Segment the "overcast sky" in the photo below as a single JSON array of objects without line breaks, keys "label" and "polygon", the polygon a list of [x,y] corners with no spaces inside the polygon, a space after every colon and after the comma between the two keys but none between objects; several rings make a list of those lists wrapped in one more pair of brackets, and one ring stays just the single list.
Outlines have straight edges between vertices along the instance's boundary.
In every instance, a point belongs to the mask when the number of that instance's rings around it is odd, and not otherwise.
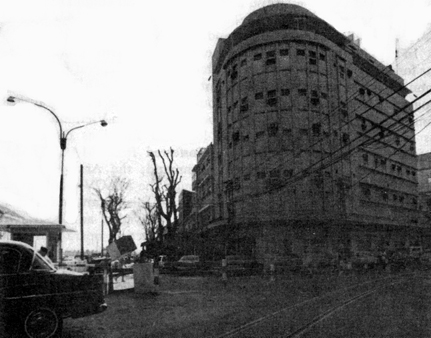
[{"label": "overcast sky", "polygon": [[[65,222],[69,228],[79,231],[79,165],[84,164],[86,248],[100,249],[100,227],[101,217],[96,197],[90,187],[101,186],[112,176],[127,177],[131,181],[130,200],[132,209],[139,200],[147,200],[150,196],[148,185],[151,181],[151,163],[147,155],[147,150],[168,149],[171,145],[176,151],[176,160],[183,176],[181,188],[191,189],[191,169],[196,159],[196,151],[212,142],[211,80],[211,56],[218,38],[228,36],[250,12],[274,1],[220,0],[166,1],[76,1],[0,1],[0,98],[4,102],[10,92],[44,103],[56,112],[66,130],[89,122],[105,119],[109,124],[105,129],[96,124],[71,132],[65,158]],[[52,221],[58,221],[58,200],[60,165],[59,129],[56,121],[48,112],[31,104],[21,103],[11,107],[3,103],[0,107],[0,201],[34,217]],[[431,20],[431,0],[405,0],[309,0],[295,3],[302,5],[343,33],[352,32],[362,39],[362,47],[386,65],[394,61],[396,38],[400,47],[407,47],[424,34]],[[144,238],[131,211],[125,226],[125,234],[132,234],[138,244]],[[79,248],[79,232],[65,236],[64,248]],[[422,144],[418,137],[419,152],[431,152],[431,145]]]}]

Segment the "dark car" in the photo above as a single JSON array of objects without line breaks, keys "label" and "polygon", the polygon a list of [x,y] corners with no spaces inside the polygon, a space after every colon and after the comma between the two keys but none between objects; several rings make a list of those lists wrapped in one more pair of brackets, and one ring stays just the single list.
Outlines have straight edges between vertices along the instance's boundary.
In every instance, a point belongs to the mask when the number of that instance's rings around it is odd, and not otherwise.
[{"label": "dark car", "polygon": [[229,275],[241,275],[252,274],[258,272],[262,269],[262,265],[261,265],[252,257],[245,256],[241,255],[227,255],[226,258],[226,265],[227,263],[226,269]]},{"label": "dark car", "polygon": [[174,265],[174,267],[177,272],[184,273],[192,273],[197,272],[197,271],[202,269],[202,263],[199,256],[195,255],[185,255],[180,258]]},{"label": "dark car", "polygon": [[24,243],[15,241],[0,241],[0,310],[1,318],[8,333],[14,335],[23,333],[28,337],[39,337],[44,338],[53,337],[61,333],[63,319],[69,317],[75,318],[82,317],[102,312],[107,308],[103,294],[103,275],[93,275],[65,270],[56,270],[54,266],[40,255],[30,246]]}]

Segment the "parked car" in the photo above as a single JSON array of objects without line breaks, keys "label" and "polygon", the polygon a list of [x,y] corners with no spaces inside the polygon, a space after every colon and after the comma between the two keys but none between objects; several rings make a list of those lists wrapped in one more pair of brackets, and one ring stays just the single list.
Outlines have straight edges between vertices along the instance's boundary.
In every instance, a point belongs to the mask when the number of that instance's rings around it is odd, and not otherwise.
[{"label": "parked car", "polygon": [[52,337],[61,333],[63,319],[69,317],[75,318],[87,316],[105,311],[107,307],[103,294],[103,277],[99,275],[93,275],[69,271],[65,269],[57,270],[29,245],[16,241],[0,241],[0,301],[2,320],[6,323],[6,327],[14,336],[23,333],[30,337]]},{"label": "parked car", "polygon": [[186,256],[182,256],[174,266],[176,271],[181,272],[195,272],[201,269],[202,268],[202,264],[199,256],[195,255],[184,255]]},{"label": "parked car", "polygon": [[288,272],[299,271],[301,268],[303,264],[302,258],[301,258],[297,255],[293,253],[289,253],[291,254],[280,255],[275,257],[274,256],[270,263],[274,265],[275,273],[284,272]]},{"label": "parked car", "polygon": [[358,251],[353,255],[352,259],[352,263],[355,268],[366,269],[370,268],[374,268],[378,263],[378,259],[377,255],[371,252],[367,251]]},{"label": "parked car", "polygon": [[237,275],[240,274],[251,274],[259,271],[262,265],[258,264],[255,258],[241,255],[229,255],[225,257],[227,266],[226,269],[229,274]]}]

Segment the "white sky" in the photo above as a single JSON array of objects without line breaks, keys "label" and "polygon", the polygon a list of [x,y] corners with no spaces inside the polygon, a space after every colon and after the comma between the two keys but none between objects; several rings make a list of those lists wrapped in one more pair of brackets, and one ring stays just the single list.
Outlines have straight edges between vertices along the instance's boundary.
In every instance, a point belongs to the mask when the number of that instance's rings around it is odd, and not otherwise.
[{"label": "white sky", "polygon": [[[131,182],[130,198],[132,207],[141,199],[149,199],[148,183],[152,181],[151,166],[147,151],[173,147],[183,176],[181,188],[190,189],[192,168],[197,150],[212,142],[211,82],[207,80],[211,74],[211,56],[218,38],[228,36],[250,12],[274,1],[218,0],[164,1],[102,0],[4,1],[0,2],[0,97],[4,103],[9,91],[44,103],[54,110],[66,130],[87,122],[105,119],[110,124],[105,128],[95,125],[75,131],[69,136],[65,159],[65,221],[69,228],[77,230],[76,234],[66,234],[63,248],[79,248],[79,165],[84,164],[85,185],[85,249],[99,249],[101,217],[96,197],[90,187],[102,184],[115,175],[129,178]],[[0,102],[0,203],[5,203],[36,218],[57,221],[60,165],[60,150],[58,142],[58,124],[48,112],[33,105],[21,103],[12,107]],[[385,64],[393,63],[396,38],[401,47],[408,46],[424,34],[431,20],[431,0],[416,0],[408,2],[401,0],[306,0],[299,3],[342,32],[355,32],[362,40],[362,47]],[[137,246],[144,237],[131,211],[124,232],[134,236]],[[418,139],[419,152],[429,152],[431,148]]]}]

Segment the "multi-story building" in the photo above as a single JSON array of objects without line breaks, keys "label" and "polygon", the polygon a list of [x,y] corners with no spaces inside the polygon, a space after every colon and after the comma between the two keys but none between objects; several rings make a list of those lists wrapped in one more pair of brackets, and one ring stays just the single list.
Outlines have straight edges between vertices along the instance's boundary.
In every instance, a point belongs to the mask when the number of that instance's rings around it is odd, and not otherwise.
[{"label": "multi-story building", "polygon": [[182,248],[185,253],[195,253],[202,250],[203,246],[203,238],[204,234],[203,230],[207,228],[214,219],[214,195],[213,197],[214,188],[213,145],[211,144],[205,148],[201,148],[197,154],[197,163],[194,167],[192,173],[192,192],[183,190],[180,197],[179,210],[179,220],[183,241]]},{"label": "multi-story building", "polygon": [[[424,154],[418,155],[418,173],[419,195],[419,207],[421,211],[421,217],[420,221],[424,229],[431,229],[431,153],[426,153]],[[422,243],[426,250],[431,249],[431,233],[427,230],[424,234],[424,239]]]},{"label": "multi-story building", "polygon": [[411,228],[417,226],[417,188],[414,128],[409,102],[405,98],[410,91],[403,86],[403,80],[392,70],[361,49],[352,37],[347,37],[309,11],[297,5],[278,4],[267,6],[252,13],[225,39],[219,39],[213,57],[214,197],[214,219],[211,231],[228,241],[226,250],[254,254],[261,260],[276,255],[292,252],[303,254],[317,250],[336,250],[341,247],[348,247],[354,250],[376,250],[381,246],[408,245],[407,233],[412,234]]}]

